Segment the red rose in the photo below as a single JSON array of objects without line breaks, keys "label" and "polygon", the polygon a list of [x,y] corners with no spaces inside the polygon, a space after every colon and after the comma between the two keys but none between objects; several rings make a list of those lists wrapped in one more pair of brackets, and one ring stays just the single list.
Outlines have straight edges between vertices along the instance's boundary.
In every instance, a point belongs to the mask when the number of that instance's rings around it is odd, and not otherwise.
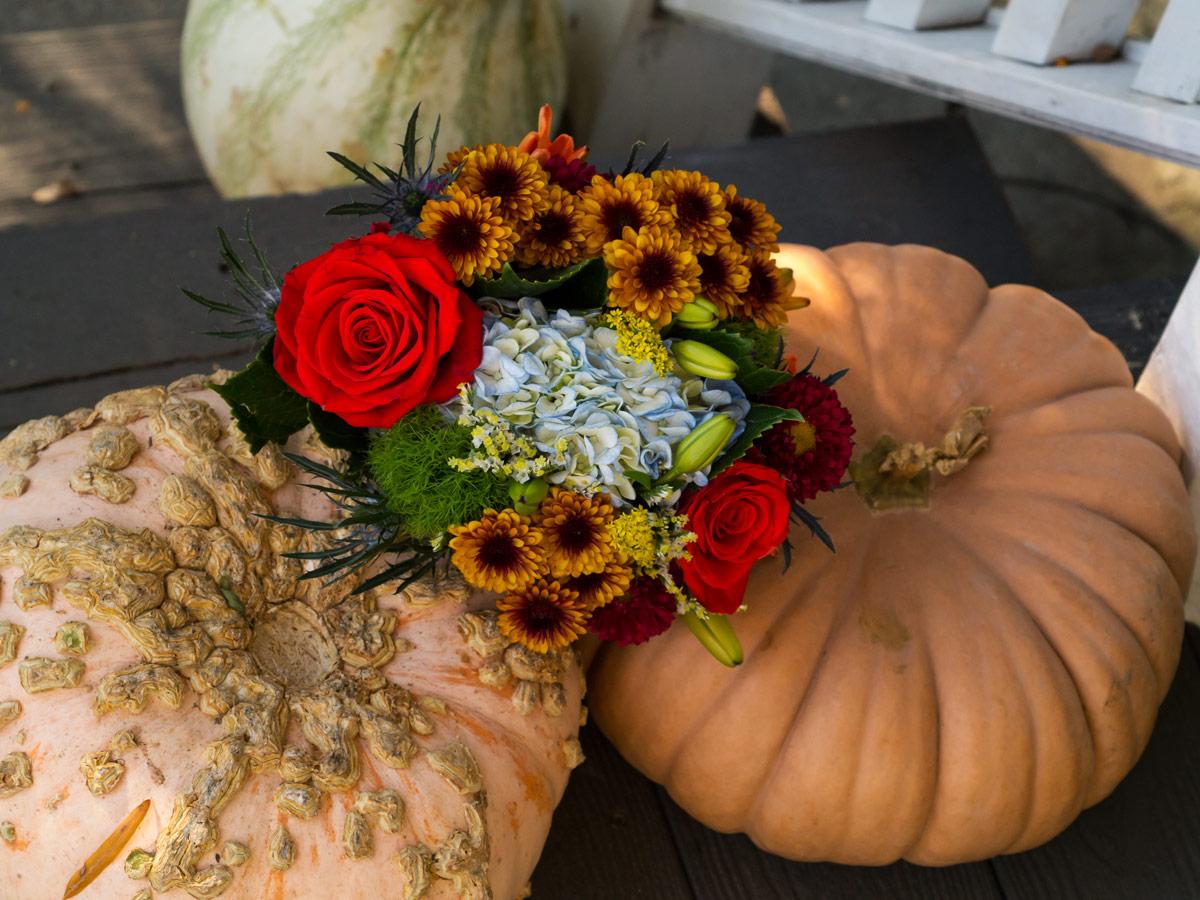
[{"label": "red rose", "polygon": [[378,232],[337,244],[324,254],[295,268],[285,277],[276,314],[275,368],[289,387],[355,427],[389,428],[417,405],[449,401],[461,383],[470,379],[482,358],[482,312],[457,285],[452,266],[432,242]]},{"label": "red rose", "polygon": [[733,613],[741,606],[751,567],[779,546],[788,536],[790,511],[786,483],[779,473],[763,465],[739,461],[710,481],[708,485],[687,497],[679,509],[688,516],[688,528],[698,536],[688,548],[692,558],[679,563],[685,583],[697,600],[711,612],[728,615]]}]

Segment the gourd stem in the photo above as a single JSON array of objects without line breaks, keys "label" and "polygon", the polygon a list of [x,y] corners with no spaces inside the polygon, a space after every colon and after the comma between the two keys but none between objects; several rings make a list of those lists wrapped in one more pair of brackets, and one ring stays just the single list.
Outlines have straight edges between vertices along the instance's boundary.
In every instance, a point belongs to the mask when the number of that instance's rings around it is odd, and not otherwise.
[{"label": "gourd stem", "polygon": [[860,496],[873,509],[879,511],[901,508],[929,508],[934,473],[947,477],[959,471],[988,446],[990,439],[984,428],[984,421],[991,411],[990,407],[970,407],[963,412],[938,446],[927,448],[920,442],[901,444],[889,435],[882,435],[869,452],[850,465],[850,475]]},{"label": "gourd stem", "polygon": [[744,660],[743,650],[737,637],[730,624],[727,616],[711,614],[702,618],[697,612],[689,610],[682,617],[690,630],[715,659],[727,667],[738,667]]}]

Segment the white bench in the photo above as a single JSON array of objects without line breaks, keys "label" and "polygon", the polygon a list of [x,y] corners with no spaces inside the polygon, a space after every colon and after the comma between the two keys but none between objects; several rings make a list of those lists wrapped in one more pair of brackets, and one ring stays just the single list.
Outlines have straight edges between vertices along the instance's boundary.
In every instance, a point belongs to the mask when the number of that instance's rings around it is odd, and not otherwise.
[{"label": "white bench", "polygon": [[[988,0],[659,0],[569,0],[576,74],[570,103],[585,136],[611,153],[633,136],[676,137],[686,144],[723,143],[742,138],[771,58],[765,48],[1054,129],[1098,139],[1200,168],[1200,0],[1172,0],[1151,42],[1124,40],[1138,0],[1010,0],[1006,10],[993,10]],[[1198,265],[1138,386],[1165,408],[1184,438],[1194,511],[1200,519],[1200,272]],[[1200,622],[1200,571],[1189,599],[1189,617]]]}]

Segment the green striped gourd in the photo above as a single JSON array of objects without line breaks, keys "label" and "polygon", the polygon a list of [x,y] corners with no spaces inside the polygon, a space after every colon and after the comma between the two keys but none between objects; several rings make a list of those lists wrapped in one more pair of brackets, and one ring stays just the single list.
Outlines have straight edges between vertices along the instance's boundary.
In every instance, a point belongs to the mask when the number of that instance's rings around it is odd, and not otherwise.
[{"label": "green striped gourd", "polygon": [[227,197],[315,190],[347,181],[350,176],[323,153],[335,149],[358,161],[376,160],[394,165],[409,114],[420,101],[431,130],[434,114],[442,115],[441,148],[493,141],[514,142],[535,125],[541,103],[562,104],[565,94],[564,20],[560,0],[289,0],[285,3],[260,0],[190,0],[182,41],[182,82],[187,117],[202,160],[214,184]]}]

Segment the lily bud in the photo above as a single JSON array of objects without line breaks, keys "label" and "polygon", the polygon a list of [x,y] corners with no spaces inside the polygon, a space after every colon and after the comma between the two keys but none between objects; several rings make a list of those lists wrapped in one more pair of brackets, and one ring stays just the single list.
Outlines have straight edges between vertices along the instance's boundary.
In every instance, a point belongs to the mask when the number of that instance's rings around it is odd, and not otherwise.
[{"label": "lily bud", "polygon": [[690,374],[700,377],[727,380],[734,378],[737,374],[737,365],[730,357],[708,345],[694,340],[678,340],[671,343],[671,351],[679,367]]},{"label": "lily bud", "polygon": [[665,477],[664,481],[670,481],[683,475],[703,469],[712,463],[725,448],[732,437],[736,427],[735,421],[728,414],[718,413],[708,419],[684,438],[675,448],[673,465]]},{"label": "lily bud", "polygon": [[519,514],[527,516],[536,512],[541,502],[549,492],[549,484],[543,479],[538,478],[525,483],[513,482],[509,488],[509,495],[513,503],[513,507]]},{"label": "lily bud", "polygon": [[694,611],[689,610],[683,617],[686,625],[713,657],[723,665],[731,668],[739,666],[744,660],[744,654],[741,645],[726,616],[711,614],[703,619]]},{"label": "lily bud", "polygon": [[696,297],[693,301],[689,302],[675,315],[674,322],[687,329],[703,331],[715,328],[719,322],[718,309],[716,305],[704,297]]}]

